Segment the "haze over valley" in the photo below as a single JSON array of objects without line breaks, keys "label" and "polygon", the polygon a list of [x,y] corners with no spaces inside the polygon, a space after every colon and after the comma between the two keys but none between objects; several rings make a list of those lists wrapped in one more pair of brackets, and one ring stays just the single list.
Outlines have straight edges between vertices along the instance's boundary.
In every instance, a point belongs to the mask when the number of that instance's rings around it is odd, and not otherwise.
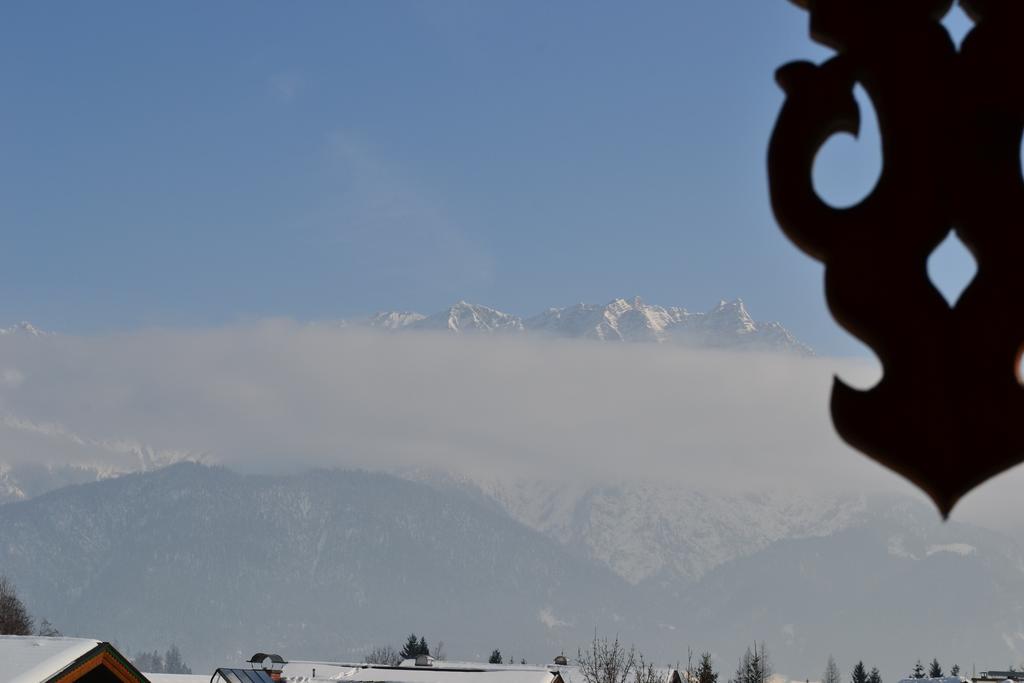
[{"label": "haze over valley", "polygon": [[[268,646],[310,658],[353,659],[412,630],[444,641],[450,657],[480,660],[494,648],[538,664],[587,642],[595,629],[637,644],[658,662],[673,663],[692,650],[710,649],[723,670],[754,640],[767,642],[778,673],[796,679],[814,678],[828,652],[847,663],[869,656],[888,679],[903,676],[918,657],[985,666],[1024,658],[1024,558],[998,493],[969,497],[946,526],[916,491],[836,441],[823,410],[833,371],[867,387],[877,372],[866,360],[816,357],[783,324],[757,322],[737,300],[698,314],[618,298],[606,305],[568,307],[525,318],[462,302],[436,315],[386,313],[338,324],[273,320],[207,329],[154,329],[103,335],[52,334],[23,323],[0,334],[4,456],[0,477],[0,562],[36,613],[70,633],[102,632],[136,653],[178,644],[199,670]],[[933,599],[947,585],[957,585],[955,596]],[[1013,486],[1014,472],[991,486]]]}]

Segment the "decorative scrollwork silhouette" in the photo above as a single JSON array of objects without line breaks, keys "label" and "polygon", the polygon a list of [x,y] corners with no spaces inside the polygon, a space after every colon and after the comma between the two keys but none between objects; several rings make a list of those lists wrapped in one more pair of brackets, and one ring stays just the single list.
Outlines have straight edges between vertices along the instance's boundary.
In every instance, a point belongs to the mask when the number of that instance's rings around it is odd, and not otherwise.
[{"label": "decorative scrollwork silhouette", "polygon": [[[1020,157],[1024,118],[1024,41],[1018,40],[1024,24],[1024,3],[1001,0],[964,0],[961,4],[975,24],[958,51],[941,22],[953,0],[802,0],[796,2],[809,12],[812,38],[837,52],[825,63],[795,62],[780,67],[775,77],[787,95],[769,144],[768,165],[772,208],[783,231],[800,249],[824,263],[826,300],[838,323],[877,352],[884,373],[880,383],[866,391],[855,390],[836,378],[831,399],[832,420],[842,439],[917,484],[931,497],[945,518],[961,496],[982,482],[1024,460],[1024,392],[1017,374],[1024,337],[1024,316],[1016,312],[1024,298],[1024,193]],[[831,134],[859,132],[859,111],[852,89],[859,83],[865,88],[877,112],[882,142],[882,171],[874,190],[857,205],[841,210],[827,205],[814,191],[811,176],[814,158]],[[977,275],[951,307],[927,277],[926,259],[953,229],[979,264]]]}]

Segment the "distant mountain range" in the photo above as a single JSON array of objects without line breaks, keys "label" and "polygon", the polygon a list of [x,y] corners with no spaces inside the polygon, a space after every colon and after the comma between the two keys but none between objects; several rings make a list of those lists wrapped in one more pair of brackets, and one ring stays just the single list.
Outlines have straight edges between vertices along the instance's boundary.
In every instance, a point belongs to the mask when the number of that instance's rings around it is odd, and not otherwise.
[{"label": "distant mountain range", "polygon": [[[706,312],[689,312],[686,308],[651,305],[636,297],[631,300],[616,299],[606,304],[579,304],[562,308],[550,308],[536,315],[524,318],[481,305],[461,301],[442,311],[429,315],[408,311],[381,311],[367,318],[342,321],[344,327],[366,328],[390,331],[417,330],[469,335],[529,335],[611,342],[638,342],[671,343],[700,348],[787,352],[807,356],[814,355],[814,351],[780,323],[754,321],[741,299],[722,301]],[[0,336],[9,335],[41,337],[53,335],[25,321],[0,330]]]},{"label": "distant mountain range", "polygon": [[461,659],[484,659],[493,648],[538,664],[588,642],[595,630],[635,643],[657,662],[685,661],[686,649],[710,649],[724,678],[738,655],[754,640],[766,641],[777,672],[799,680],[818,678],[830,653],[845,670],[859,659],[881,668],[884,680],[897,680],[919,659],[984,669],[1022,661],[1024,639],[1024,557],[1013,541],[975,526],[940,522],[933,509],[912,500],[885,496],[790,497],[770,492],[722,495],[659,484],[558,485],[536,481],[474,482],[451,475],[392,475],[345,471],[320,471],[285,477],[245,476],[188,462],[156,471],[66,487],[0,508],[0,566],[15,582],[32,611],[71,634],[110,638],[131,651],[179,645],[197,672],[240,660],[265,647],[289,657],[359,659],[372,645],[395,644],[412,630]]},{"label": "distant mountain range", "polygon": [[523,318],[481,305],[461,301],[440,312],[429,315],[408,311],[384,311],[362,320],[349,321],[345,324],[393,331],[406,330],[444,331],[457,334],[528,334],[603,341],[676,343],[695,347],[783,351],[813,356],[813,350],[778,322],[758,322],[751,317],[742,300],[722,301],[707,312],[692,313],[681,307],[664,307],[645,303],[638,297],[631,300],[616,299],[604,305],[580,304],[563,308],[550,308],[534,316]]}]

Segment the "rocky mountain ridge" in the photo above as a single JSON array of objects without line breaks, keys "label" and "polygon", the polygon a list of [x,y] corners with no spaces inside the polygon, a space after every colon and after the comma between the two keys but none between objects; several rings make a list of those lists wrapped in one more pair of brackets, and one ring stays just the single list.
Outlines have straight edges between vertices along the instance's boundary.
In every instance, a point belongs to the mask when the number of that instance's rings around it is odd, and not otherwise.
[{"label": "rocky mountain ridge", "polygon": [[799,340],[780,323],[754,321],[741,298],[731,301],[723,300],[706,312],[689,312],[686,308],[651,305],[636,297],[630,300],[620,298],[602,305],[581,303],[564,308],[550,308],[536,315],[524,318],[482,305],[461,301],[431,316],[409,311],[383,311],[363,320],[346,324],[390,331],[407,330],[445,331],[456,334],[528,334],[561,338],[624,342],[674,343],[704,348],[744,349],[791,352],[803,355],[813,355],[813,350]]}]

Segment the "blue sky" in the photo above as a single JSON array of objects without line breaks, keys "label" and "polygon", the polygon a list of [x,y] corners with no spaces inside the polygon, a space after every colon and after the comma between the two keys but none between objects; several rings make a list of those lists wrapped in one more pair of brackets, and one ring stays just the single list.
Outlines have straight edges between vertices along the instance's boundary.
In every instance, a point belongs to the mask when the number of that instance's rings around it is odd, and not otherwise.
[{"label": "blue sky", "polygon": [[[823,304],[820,267],[797,251],[775,227],[768,207],[764,159],[767,140],[782,98],[772,74],[785,61],[828,56],[807,38],[807,15],[784,0],[680,2],[450,2],[163,3],[23,3],[7,7],[0,31],[0,222],[5,234],[0,284],[0,325],[24,319],[55,330],[89,332],[150,326],[203,326],[267,316],[330,319],[394,308],[431,312],[462,298],[524,315],[551,306],[637,295],[653,302],[706,310],[721,298],[743,297],[756,318],[780,320],[825,353],[859,353],[861,348],[833,323]],[[868,189],[878,170],[877,133],[868,125],[859,143],[832,141],[820,158],[815,176],[824,195],[843,202]],[[970,264],[954,254],[936,264],[937,278],[962,279]]]}]

